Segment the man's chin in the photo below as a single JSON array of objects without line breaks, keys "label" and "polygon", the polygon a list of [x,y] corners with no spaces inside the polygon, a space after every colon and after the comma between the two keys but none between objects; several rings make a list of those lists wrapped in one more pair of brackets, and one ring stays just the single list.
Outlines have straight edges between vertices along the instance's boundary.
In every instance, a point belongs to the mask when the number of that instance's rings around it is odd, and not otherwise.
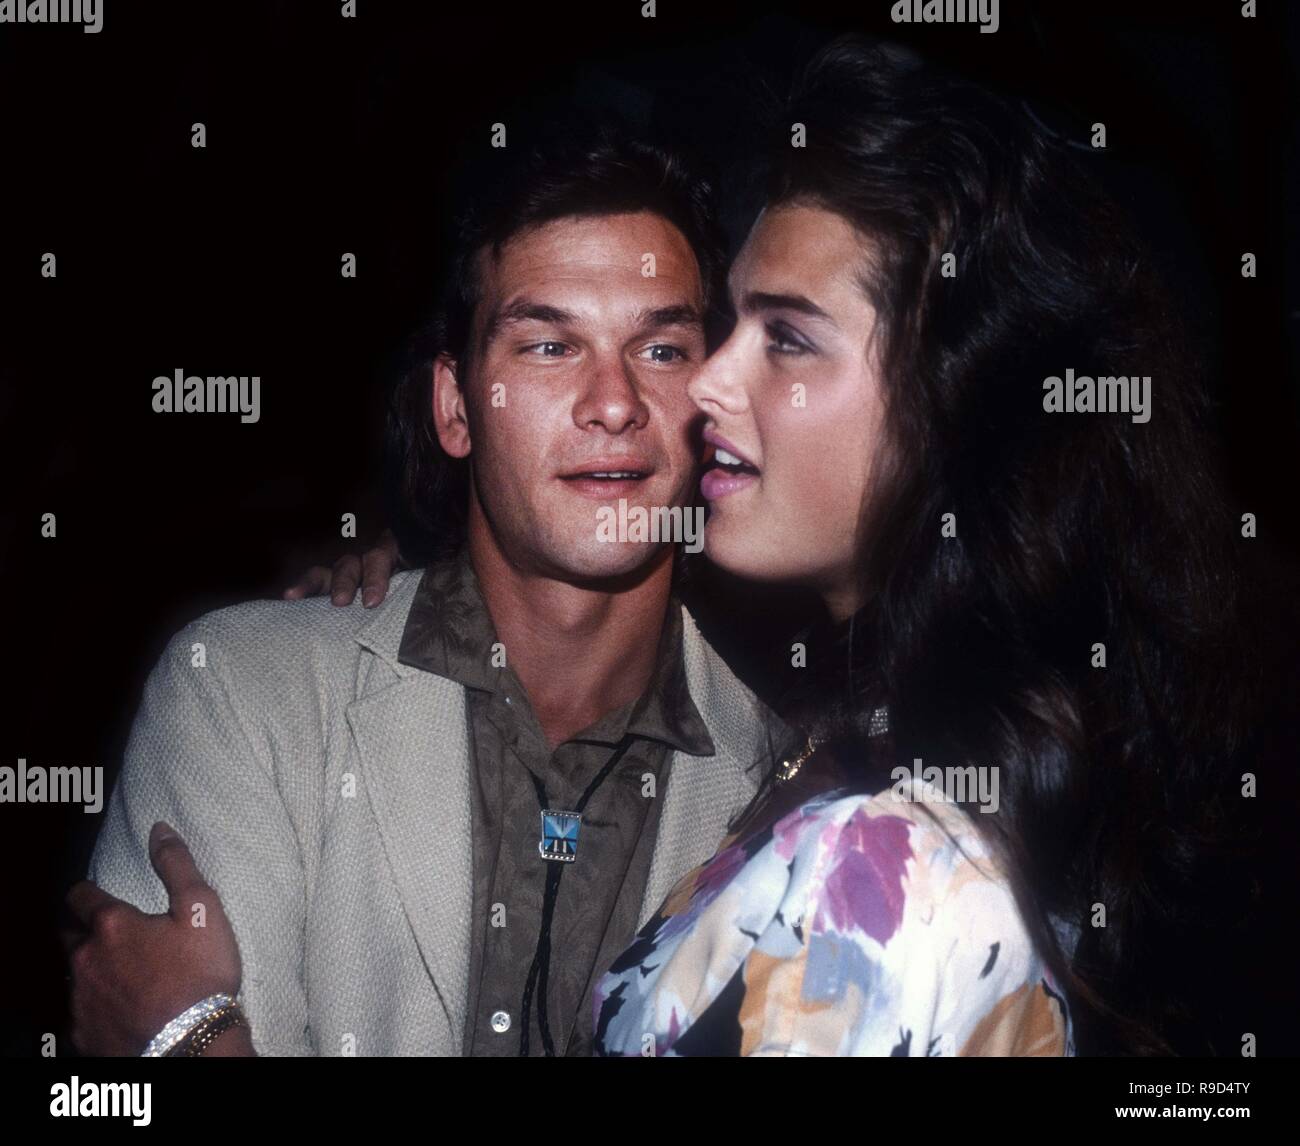
[{"label": "man's chin", "polygon": [[576,583],[597,584],[611,583],[610,588],[627,587],[648,575],[671,557],[672,544],[659,542],[598,542],[590,541],[580,545],[574,545],[563,552],[553,551],[552,562],[562,573],[562,578]]}]

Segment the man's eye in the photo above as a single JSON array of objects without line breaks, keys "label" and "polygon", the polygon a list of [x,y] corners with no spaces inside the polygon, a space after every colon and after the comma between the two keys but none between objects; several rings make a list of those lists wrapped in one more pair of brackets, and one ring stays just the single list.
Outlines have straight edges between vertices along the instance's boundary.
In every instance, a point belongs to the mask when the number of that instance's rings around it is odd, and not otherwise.
[{"label": "man's eye", "polygon": [[801,355],[809,352],[810,348],[807,343],[794,334],[790,329],[781,324],[769,324],[764,328],[770,340],[768,350],[778,354],[791,355]]},{"label": "man's eye", "polygon": [[555,341],[545,341],[526,348],[527,352],[534,353],[547,357],[563,357],[568,348],[566,343]]},{"label": "man's eye", "polygon": [[687,355],[680,348],[667,344],[655,344],[646,348],[642,353],[648,356],[651,361],[662,364],[667,364],[677,361],[686,359]]}]

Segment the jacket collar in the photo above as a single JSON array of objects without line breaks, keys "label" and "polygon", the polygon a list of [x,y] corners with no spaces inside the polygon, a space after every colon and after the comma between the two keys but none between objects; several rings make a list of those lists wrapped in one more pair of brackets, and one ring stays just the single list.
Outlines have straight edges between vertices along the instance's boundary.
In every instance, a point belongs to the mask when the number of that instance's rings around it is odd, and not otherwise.
[{"label": "jacket collar", "polygon": [[[466,550],[454,557],[430,566],[421,577],[413,597],[397,654],[399,662],[452,680],[467,687],[491,693],[502,690],[527,702],[527,693],[509,666],[493,655],[498,637]],[[617,744],[625,734],[656,740],[697,756],[713,756],[715,747],[689,690],[682,653],[683,626],[681,609],[674,600],[660,630],[653,672],[647,687],[636,701],[606,714],[579,735],[582,740]]]}]

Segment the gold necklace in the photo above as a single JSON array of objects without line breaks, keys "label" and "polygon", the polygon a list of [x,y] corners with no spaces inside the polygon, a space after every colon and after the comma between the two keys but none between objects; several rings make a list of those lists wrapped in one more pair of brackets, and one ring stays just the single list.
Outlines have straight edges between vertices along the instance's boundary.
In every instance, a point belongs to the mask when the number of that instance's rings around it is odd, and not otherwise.
[{"label": "gold necklace", "polygon": [[[781,761],[776,770],[776,782],[781,785],[793,779],[804,765],[825,742],[825,738],[816,738],[809,736],[804,747],[795,757]],[[868,736],[874,738],[884,735],[888,731],[889,725],[887,708],[882,706],[874,710],[871,715]]]},{"label": "gold necklace", "polygon": [[824,741],[819,740],[809,737],[805,747],[795,757],[781,761],[776,770],[776,778],[778,785],[791,781],[807,761],[814,754]]}]

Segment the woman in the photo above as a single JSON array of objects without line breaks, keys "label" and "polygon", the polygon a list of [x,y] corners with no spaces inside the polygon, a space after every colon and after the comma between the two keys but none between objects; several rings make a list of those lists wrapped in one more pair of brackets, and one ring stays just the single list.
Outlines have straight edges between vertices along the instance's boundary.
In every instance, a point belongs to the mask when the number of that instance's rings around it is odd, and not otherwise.
[{"label": "woman", "polygon": [[[792,675],[807,677],[794,720],[809,733],[809,748],[772,780],[716,857],[686,877],[600,983],[594,1001],[599,1054],[975,1054],[1166,1053],[1185,1032],[1172,965],[1226,798],[1226,769],[1241,726],[1230,521],[1206,464],[1201,400],[1148,262],[1095,184],[1014,105],[887,51],[840,42],[813,61],[783,127],[766,204],[730,275],[736,327],[690,385],[715,452],[701,486],[710,508],[704,549],[712,563],[752,581],[802,586],[820,595],[828,620],[791,649]],[[1067,375],[1127,380],[1069,405],[1053,401]],[[981,798],[911,774],[930,766],[966,769]],[[791,124],[804,124],[806,147],[790,146]]]}]

